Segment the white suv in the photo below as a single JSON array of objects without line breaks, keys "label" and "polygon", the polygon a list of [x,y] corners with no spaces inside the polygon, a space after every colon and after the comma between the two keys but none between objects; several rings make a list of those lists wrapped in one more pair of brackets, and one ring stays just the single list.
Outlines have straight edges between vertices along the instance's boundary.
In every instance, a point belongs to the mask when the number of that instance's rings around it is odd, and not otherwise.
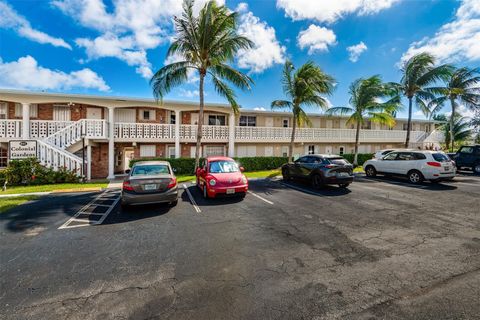
[{"label": "white suv", "polygon": [[394,151],[389,153],[380,159],[372,159],[365,162],[363,166],[367,176],[373,177],[377,174],[387,174],[407,176],[410,182],[414,184],[420,183],[424,180],[429,180],[434,182],[444,180],[450,180],[454,178],[456,174],[456,169],[455,164],[445,153],[437,151]]}]

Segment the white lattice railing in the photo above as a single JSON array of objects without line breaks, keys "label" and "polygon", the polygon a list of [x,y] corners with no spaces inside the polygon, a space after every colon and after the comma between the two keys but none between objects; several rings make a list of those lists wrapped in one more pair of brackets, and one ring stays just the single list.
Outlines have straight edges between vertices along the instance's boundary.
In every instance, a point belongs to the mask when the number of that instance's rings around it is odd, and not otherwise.
[{"label": "white lattice railing", "polygon": [[155,139],[156,140],[170,141],[174,141],[175,135],[175,126],[171,124],[159,124],[137,123],[115,123],[114,132],[114,138],[118,139],[133,140],[139,139],[140,140],[144,139],[149,140]]},{"label": "white lattice railing", "polygon": [[60,130],[46,137],[45,141],[60,148],[64,149],[76,142],[80,141],[83,137],[92,139],[93,138],[107,138],[106,131],[106,122],[103,120],[85,119],[81,119],[81,120],[74,122]]},{"label": "white lattice railing", "polygon": [[55,170],[59,170],[62,168],[74,172],[78,175],[81,175],[82,159],[77,156],[54,145],[52,145],[47,142],[41,140],[37,140],[38,150],[38,158],[41,164],[47,167],[52,168]]},{"label": "white lattice railing", "polygon": [[425,139],[424,138],[423,142],[432,143],[441,143],[445,141],[445,137],[444,133],[440,131],[435,130],[428,134],[427,132]]},{"label": "white lattice railing", "polygon": [[0,138],[21,138],[22,134],[22,120],[2,120],[4,119],[0,120]]},{"label": "white lattice railing", "polygon": [[[202,128],[202,141],[209,142],[224,142],[228,141],[229,135],[229,126],[205,125]],[[197,133],[198,125],[180,125],[180,137],[181,141],[192,142],[196,141],[197,137]]]},{"label": "white lattice railing", "polygon": [[[291,137],[292,128],[272,127],[243,127],[237,126],[235,129],[235,140],[239,142],[286,142],[290,141]],[[295,142],[355,142],[356,129],[339,129],[317,128],[297,128],[295,138]],[[365,129],[360,131],[360,142],[404,142],[406,138],[406,131],[400,130],[375,130]],[[425,136],[425,132],[421,131],[411,131],[412,141],[418,141]]]},{"label": "white lattice railing", "polygon": [[42,120],[30,120],[30,138],[45,138],[52,135],[69,126],[75,122],[71,121],[64,121]]}]

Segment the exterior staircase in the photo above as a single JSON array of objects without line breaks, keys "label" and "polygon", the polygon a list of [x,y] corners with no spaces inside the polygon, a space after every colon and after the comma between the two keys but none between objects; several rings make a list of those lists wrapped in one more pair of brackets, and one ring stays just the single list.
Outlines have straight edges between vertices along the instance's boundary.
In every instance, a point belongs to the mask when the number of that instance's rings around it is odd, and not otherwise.
[{"label": "exterior staircase", "polygon": [[93,138],[106,138],[106,122],[101,120],[82,119],[72,123],[58,131],[43,138],[37,140],[39,149],[39,160],[42,165],[57,170],[64,169],[75,172],[78,176],[82,175],[82,171],[83,159],[74,154],[71,150],[66,149],[75,145],[84,138],[92,139]]}]

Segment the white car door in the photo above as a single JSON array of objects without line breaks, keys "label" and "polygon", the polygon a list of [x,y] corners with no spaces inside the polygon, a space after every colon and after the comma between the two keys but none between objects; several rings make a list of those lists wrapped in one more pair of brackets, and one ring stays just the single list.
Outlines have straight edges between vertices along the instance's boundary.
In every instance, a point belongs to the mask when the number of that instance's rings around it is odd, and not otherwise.
[{"label": "white car door", "polygon": [[383,159],[378,160],[377,171],[381,172],[390,173],[394,173],[394,169],[396,165],[395,163],[397,162],[396,159],[398,155],[398,152],[392,152],[381,158]]},{"label": "white car door", "polygon": [[416,166],[416,160],[412,152],[400,152],[398,156],[396,161],[396,165],[394,169],[394,173],[399,174],[406,175],[410,170],[415,168]]}]

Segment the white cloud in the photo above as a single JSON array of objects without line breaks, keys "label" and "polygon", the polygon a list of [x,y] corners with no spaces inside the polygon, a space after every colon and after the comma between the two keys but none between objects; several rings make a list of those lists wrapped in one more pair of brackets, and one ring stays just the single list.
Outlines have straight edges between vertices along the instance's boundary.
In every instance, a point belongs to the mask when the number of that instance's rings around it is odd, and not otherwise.
[{"label": "white cloud", "polygon": [[277,8],[284,9],[286,15],[294,20],[303,20],[308,19],[315,20],[322,22],[332,23],[346,15],[355,13],[359,15],[367,15],[374,14],[389,8],[401,0],[337,0],[333,1],[321,0],[314,1],[310,0],[277,0]]},{"label": "white cloud", "polygon": [[476,0],[464,0],[458,9],[454,18],[451,22],[444,25],[437,31],[433,37],[426,37],[419,41],[412,43],[407,51],[403,55],[401,59],[402,62],[407,60],[414,55],[423,52],[428,52],[434,55],[441,63],[448,62],[473,61],[480,60],[480,1]]},{"label": "white cloud", "polygon": [[29,22],[22,16],[17,13],[11,6],[4,2],[0,0],[0,28],[11,29],[15,30],[19,35],[30,40],[43,44],[48,44],[52,45],[56,47],[61,47],[66,48],[71,50],[72,49],[70,45],[62,39],[60,38],[53,37],[41,31],[34,29]]},{"label": "white cloud", "polygon": [[[113,1],[113,9],[110,13],[102,0],[53,0],[52,5],[58,8],[65,14],[76,20],[83,26],[97,31],[102,34],[94,39],[88,38],[80,38],[76,40],[77,44],[85,49],[89,59],[99,59],[105,57],[115,57],[136,68],[136,72],[148,80],[153,74],[152,67],[147,58],[147,51],[171,40],[172,22],[172,17],[182,13],[182,1],[176,0],[121,0]],[[197,13],[207,0],[195,1],[194,10]],[[223,0],[216,2],[224,5]]]},{"label": "white cloud", "polygon": [[197,90],[187,90],[183,88],[181,88],[180,91],[180,96],[186,97],[187,98],[191,98],[198,97],[199,95],[199,91]]},{"label": "white cloud", "polygon": [[312,24],[306,30],[300,31],[297,38],[298,46],[302,49],[308,47],[308,54],[310,55],[318,51],[328,51],[328,46],[332,46],[336,44],[336,35],[332,30]]},{"label": "white cloud", "polygon": [[[458,105],[456,108],[456,113],[460,114],[461,116],[469,118],[473,118],[475,116],[475,112],[464,105],[462,104],[463,105]],[[449,117],[450,117],[451,113],[451,109],[447,112],[444,113]]]},{"label": "white cloud", "polygon": [[262,107],[256,107],[252,110],[259,111],[266,111],[266,108]]},{"label": "white cloud", "polygon": [[[166,58],[164,62],[164,65],[166,65],[177,62],[183,61],[187,60],[184,57],[177,53],[174,54]],[[188,69],[187,74],[188,79],[187,82],[192,84],[197,82],[198,80],[199,82],[199,78],[197,70],[193,69]]]},{"label": "white cloud", "polygon": [[239,67],[247,69],[254,73],[260,73],[274,65],[284,63],[285,57],[286,47],[282,46],[276,38],[275,29],[259,19],[258,17],[254,16],[252,12],[248,11],[248,5],[245,3],[240,3],[237,7],[237,11],[241,12],[240,18],[240,22],[238,30],[240,34],[244,35],[254,42],[253,48],[248,50],[240,50],[237,55]]},{"label": "white cloud", "polygon": [[414,112],[413,115],[417,117],[424,117],[425,119],[425,114],[420,110],[418,110]]},{"label": "white cloud", "polygon": [[359,42],[361,43],[347,47],[347,51],[349,52],[349,60],[354,63],[357,62],[360,56],[363,52],[367,50],[367,46],[365,45],[363,41]]},{"label": "white cloud", "polygon": [[39,66],[36,60],[30,56],[20,57],[17,61],[7,62],[3,62],[0,57],[0,86],[10,88],[35,89],[49,90],[58,89],[68,89],[74,87],[93,89],[103,91],[107,91],[110,89],[101,76],[90,69],[86,68],[68,73],[56,70],[53,70]]}]

